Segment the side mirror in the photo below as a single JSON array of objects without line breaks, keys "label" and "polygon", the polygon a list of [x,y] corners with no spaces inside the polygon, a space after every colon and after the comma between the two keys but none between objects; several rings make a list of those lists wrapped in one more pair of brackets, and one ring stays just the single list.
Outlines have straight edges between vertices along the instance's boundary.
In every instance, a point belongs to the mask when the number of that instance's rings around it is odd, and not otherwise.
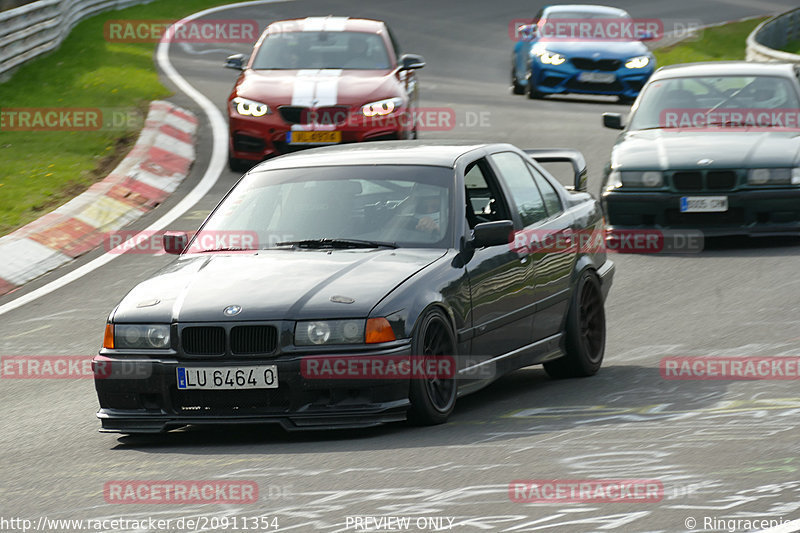
[{"label": "side mirror", "polygon": [[536,39],[538,35],[538,26],[535,24],[529,24],[518,27],[518,35],[520,40],[528,42]]},{"label": "side mirror", "polygon": [[512,242],[513,238],[513,222],[509,220],[502,220],[500,221],[480,223],[475,226],[473,230],[473,235],[470,242],[474,248],[478,248],[502,245]]},{"label": "side mirror", "polygon": [[403,54],[399,59],[400,66],[400,70],[410,70],[423,68],[425,65],[425,61],[423,57],[418,55],[410,54]]},{"label": "side mirror", "polygon": [[619,113],[603,113],[602,118],[604,127],[612,129],[623,130],[624,126],[622,122],[622,115]]},{"label": "side mirror", "polygon": [[225,63],[225,67],[238,70],[244,70],[245,56],[244,54],[236,54],[228,57]]},{"label": "side mirror", "polygon": [[547,163],[570,163],[573,173],[573,186],[567,190],[580,191],[587,191],[587,167],[585,159],[580,151],[572,149],[565,149],[528,149],[522,150],[540,164]]},{"label": "side mirror", "polygon": [[163,247],[166,253],[174,255],[180,255],[186,248],[188,241],[188,235],[186,232],[170,231],[166,231],[162,237]]}]

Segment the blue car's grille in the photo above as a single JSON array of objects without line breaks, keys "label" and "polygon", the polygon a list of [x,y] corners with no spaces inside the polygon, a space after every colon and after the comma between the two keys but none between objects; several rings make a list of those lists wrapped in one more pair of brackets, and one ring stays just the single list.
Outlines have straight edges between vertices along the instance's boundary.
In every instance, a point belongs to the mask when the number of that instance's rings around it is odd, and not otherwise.
[{"label": "blue car's grille", "polygon": [[581,70],[600,71],[615,71],[621,67],[621,61],[617,59],[599,59],[595,60],[590,58],[583,58],[578,57],[570,59],[574,67]]}]

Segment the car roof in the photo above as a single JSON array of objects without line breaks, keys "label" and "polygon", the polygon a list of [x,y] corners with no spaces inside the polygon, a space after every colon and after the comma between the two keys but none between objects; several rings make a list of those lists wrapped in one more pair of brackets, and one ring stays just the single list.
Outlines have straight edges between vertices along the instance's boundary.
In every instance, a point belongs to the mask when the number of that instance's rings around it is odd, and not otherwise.
[{"label": "car roof", "polygon": [[384,22],[378,20],[328,16],[326,17],[309,17],[302,19],[296,19],[277,21],[271,24],[266,28],[270,33],[283,32],[314,31],[340,31],[374,33],[380,33],[385,30],[386,26]]},{"label": "car roof", "polygon": [[475,150],[483,148],[505,147],[514,149],[509,145],[478,143],[466,141],[379,141],[362,143],[345,144],[300,151],[263,162],[250,172],[302,167],[353,165],[421,165],[454,168],[456,160],[461,156]]},{"label": "car roof", "polygon": [[662,79],[682,77],[709,76],[751,76],[764,75],[788,77],[795,77],[794,64],[784,63],[775,63],[740,61],[713,61],[711,62],[699,62],[667,66],[659,68],[652,76],[650,81]]},{"label": "car roof", "polygon": [[568,4],[566,5],[550,5],[545,7],[543,13],[545,17],[549,14],[554,12],[569,11],[575,11],[594,14],[605,14],[613,16],[629,15],[626,11],[622,9],[608,6],[585,4]]}]

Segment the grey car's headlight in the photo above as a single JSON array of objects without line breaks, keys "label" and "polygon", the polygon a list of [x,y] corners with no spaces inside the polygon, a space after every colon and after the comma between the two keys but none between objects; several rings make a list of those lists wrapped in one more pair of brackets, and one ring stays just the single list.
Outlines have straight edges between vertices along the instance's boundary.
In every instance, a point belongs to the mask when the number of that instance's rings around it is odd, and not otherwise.
[{"label": "grey car's headlight", "polygon": [[643,56],[639,56],[631,58],[625,63],[625,67],[629,69],[638,69],[646,67],[650,62],[650,57],[645,55]]},{"label": "grey car's headlight", "polygon": [[395,97],[368,103],[362,106],[362,112],[365,117],[384,116],[392,113],[403,105],[403,99],[399,97]]},{"label": "grey car's headlight", "polygon": [[657,188],[664,185],[663,173],[658,171],[613,171],[609,177],[609,184],[607,189],[622,187]]},{"label": "grey car's headlight", "polygon": [[264,103],[240,97],[235,97],[231,102],[232,106],[239,115],[246,116],[260,117],[270,113],[271,111],[268,105]]},{"label": "grey car's headlight", "polygon": [[747,181],[748,185],[796,185],[800,184],[800,166],[793,168],[767,168],[749,169]]},{"label": "grey car's headlight", "polygon": [[164,325],[119,324],[113,324],[113,347],[119,349],[166,349],[170,348],[170,325]]},{"label": "grey car's headlight", "polygon": [[365,342],[365,329],[366,321],[362,319],[345,319],[347,320],[311,321],[298,321],[295,328],[295,345],[301,346],[347,344],[360,344]]},{"label": "grey car's headlight", "polygon": [[542,49],[537,52],[540,61],[544,64],[549,64],[557,66],[565,62],[566,58],[562,55],[554,52],[551,52],[545,49]]}]

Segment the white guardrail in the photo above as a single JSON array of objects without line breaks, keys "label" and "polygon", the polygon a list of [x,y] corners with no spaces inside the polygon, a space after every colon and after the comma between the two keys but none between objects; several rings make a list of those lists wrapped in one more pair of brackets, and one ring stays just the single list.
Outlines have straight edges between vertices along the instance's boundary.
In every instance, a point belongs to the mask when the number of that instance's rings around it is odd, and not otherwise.
[{"label": "white guardrail", "polygon": [[768,62],[773,61],[800,63],[800,55],[785,52],[778,50],[792,41],[800,39],[800,7],[788,12],[778,15],[762,23],[748,36],[746,44],[746,60],[751,61],[763,61]]},{"label": "white guardrail", "polygon": [[138,4],[147,3],[154,0],[40,0],[14,9],[0,12],[0,81],[8,79],[13,69],[33,58],[57,48],[76,24],[85,18],[106,10],[123,8]]}]

